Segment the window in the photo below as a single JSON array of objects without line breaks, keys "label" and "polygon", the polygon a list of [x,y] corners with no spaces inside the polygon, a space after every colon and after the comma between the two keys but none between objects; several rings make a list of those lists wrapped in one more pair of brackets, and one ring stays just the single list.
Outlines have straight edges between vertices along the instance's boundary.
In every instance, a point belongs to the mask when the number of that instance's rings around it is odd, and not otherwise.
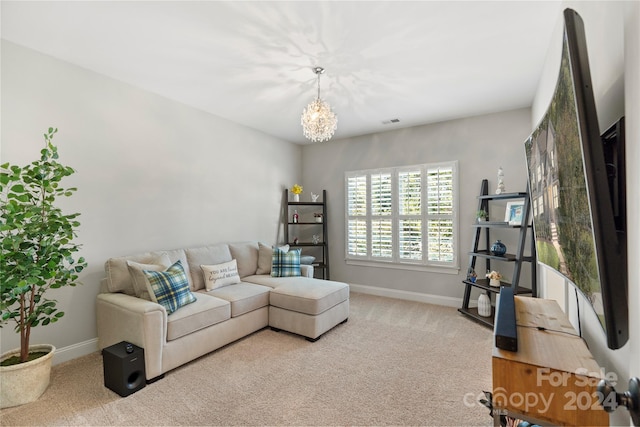
[{"label": "window", "polygon": [[457,162],[349,172],[345,173],[346,217],[346,258],[349,263],[363,263],[376,262],[413,268],[436,267],[458,268],[457,245]]}]

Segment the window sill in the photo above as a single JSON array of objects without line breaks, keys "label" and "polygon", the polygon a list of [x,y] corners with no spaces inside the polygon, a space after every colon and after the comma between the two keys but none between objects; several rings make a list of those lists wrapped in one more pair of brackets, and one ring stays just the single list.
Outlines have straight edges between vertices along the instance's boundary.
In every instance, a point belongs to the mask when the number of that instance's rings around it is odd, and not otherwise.
[{"label": "window sill", "polygon": [[367,267],[382,268],[402,270],[426,272],[456,275],[459,274],[460,268],[459,266],[449,266],[421,265],[404,263],[384,262],[380,262],[365,260],[360,260],[346,259],[345,261],[347,265],[362,266]]}]

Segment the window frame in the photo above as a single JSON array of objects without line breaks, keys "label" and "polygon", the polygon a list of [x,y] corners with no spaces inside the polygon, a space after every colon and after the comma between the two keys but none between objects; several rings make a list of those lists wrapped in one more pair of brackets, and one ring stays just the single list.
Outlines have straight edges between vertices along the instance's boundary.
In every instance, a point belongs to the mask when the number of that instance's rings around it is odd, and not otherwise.
[{"label": "window frame", "polygon": [[[458,161],[443,162],[352,171],[345,172],[344,178],[345,200],[345,262],[350,265],[369,266],[410,270],[443,272],[453,274],[457,274],[460,268],[458,212],[459,208]],[[437,168],[450,168],[452,172],[453,207],[450,217],[452,221],[452,231],[453,257],[452,261],[430,261],[428,250],[428,228],[429,220],[443,215],[430,215],[427,208],[428,187],[427,183],[428,171]],[[392,219],[392,257],[376,257],[372,252],[372,224],[374,220],[383,216],[372,215],[372,175],[391,174],[391,213],[388,217]],[[419,217],[412,215],[400,215],[399,190],[399,174],[416,170],[420,170],[421,182],[421,204]],[[421,223],[421,260],[401,258],[400,253],[400,232],[399,221],[409,218],[419,219]],[[359,176],[362,181],[363,175],[366,189],[365,215],[350,215],[349,194],[349,180]],[[366,221],[366,255],[349,255],[350,242],[349,229],[350,221]]]}]

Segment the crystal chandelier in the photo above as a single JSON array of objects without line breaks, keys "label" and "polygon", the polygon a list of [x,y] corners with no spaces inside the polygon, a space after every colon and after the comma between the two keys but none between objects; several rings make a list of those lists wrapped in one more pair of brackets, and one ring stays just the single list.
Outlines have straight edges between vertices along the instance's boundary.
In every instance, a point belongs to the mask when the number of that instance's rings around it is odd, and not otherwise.
[{"label": "crystal chandelier", "polygon": [[332,137],[337,128],[337,116],[331,110],[330,105],[320,98],[320,76],[325,70],[321,67],[317,67],[313,69],[317,77],[318,94],[317,98],[308,105],[303,111],[301,119],[301,124],[303,127],[304,136],[314,142],[320,142],[328,140]]}]

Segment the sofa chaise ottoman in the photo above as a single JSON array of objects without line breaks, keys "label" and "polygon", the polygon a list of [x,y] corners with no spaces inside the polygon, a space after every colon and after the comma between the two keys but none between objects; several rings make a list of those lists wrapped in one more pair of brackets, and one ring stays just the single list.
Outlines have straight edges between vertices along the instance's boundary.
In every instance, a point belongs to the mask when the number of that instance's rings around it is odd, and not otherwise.
[{"label": "sofa chaise ottoman", "polygon": [[[271,246],[256,242],[236,243],[223,243],[201,247],[151,252],[109,259],[105,264],[106,277],[101,284],[101,292],[97,297],[97,313],[98,347],[102,349],[122,341],[130,342],[144,349],[147,379],[152,380],[177,367],[267,326],[300,335],[313,342],[349,317],[349,286],[345,283],[313,278],[313,266],[299,264],[299,272],[290,277],[273,277],[272,267],[275,259]],[[170,275],[175,269],[176,277],[184,279],[179,292],[188,302],[175,309],[155,301],[149,277]],[[210,287],[213,272],[218,274],[216,283],[224,285]]]},{"label": "sofa chaise ottoman", "polygon": [[245,280],[272,288],[269,297],[269,326],[275,330],[283,330],[304,336],[310,341],[314,341],[337,324],[346,322],[349,314],[349,286],[341,282],[327,281],[306,277],[297,277],[292,280],[280,281],[276,278],[262,275],[245,277]]}]

